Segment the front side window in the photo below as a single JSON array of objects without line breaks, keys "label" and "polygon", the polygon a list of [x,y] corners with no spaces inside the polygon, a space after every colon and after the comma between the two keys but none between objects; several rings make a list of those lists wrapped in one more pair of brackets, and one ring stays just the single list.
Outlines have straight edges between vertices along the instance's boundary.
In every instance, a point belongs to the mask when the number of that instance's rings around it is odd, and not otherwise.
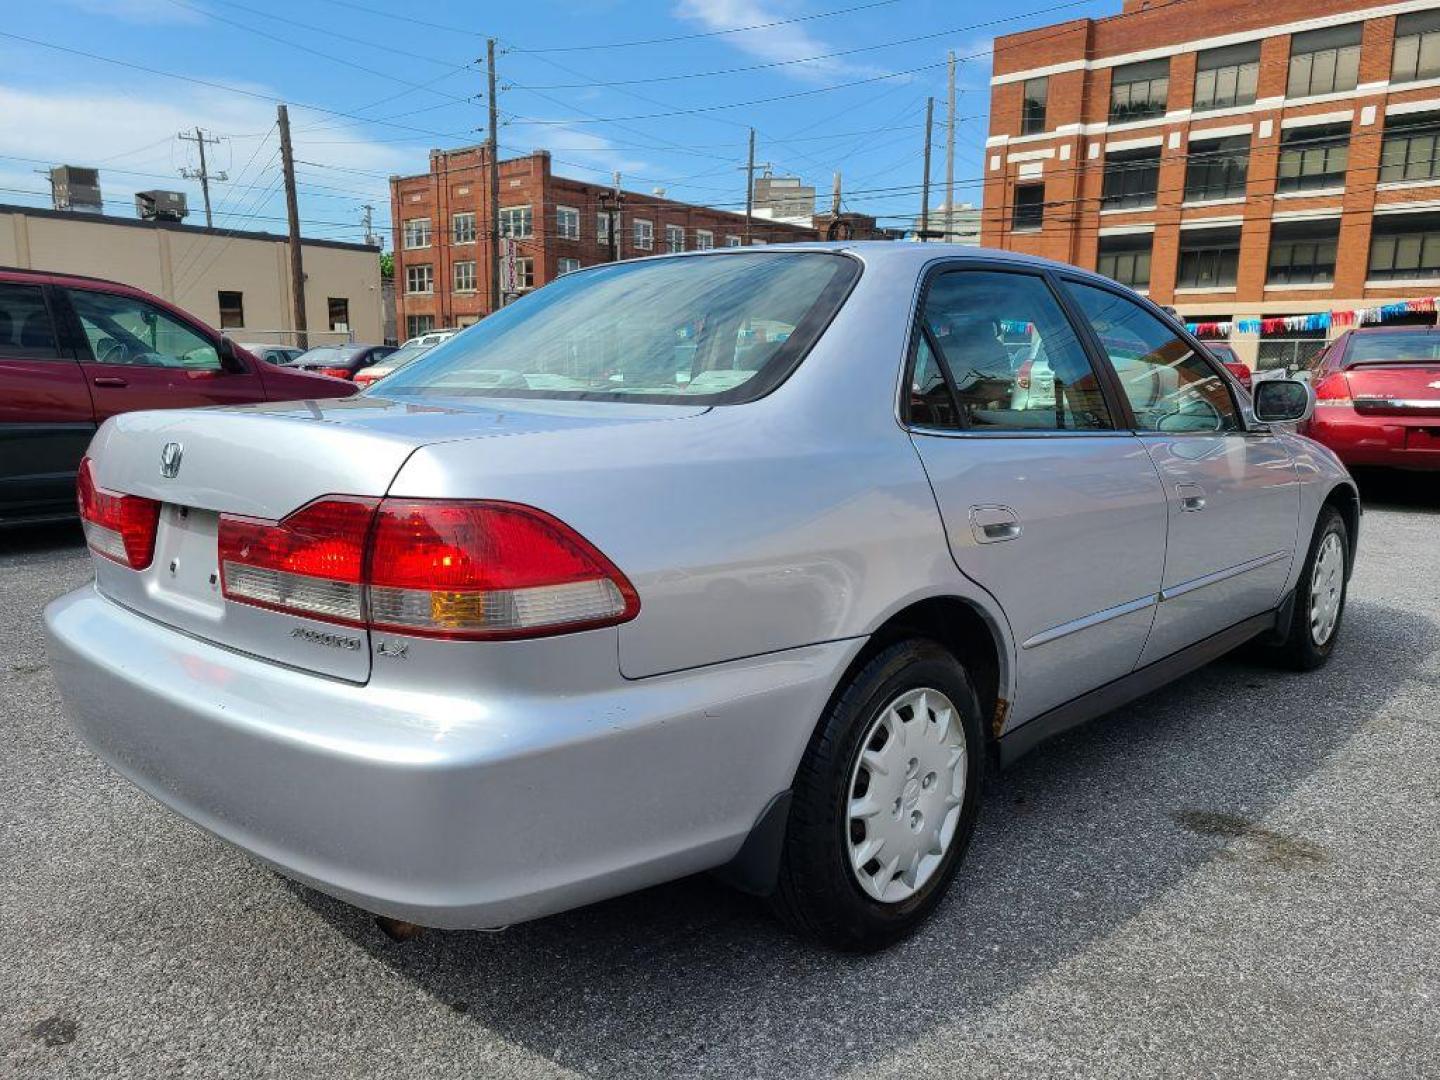
[{"label": "front side window", "polygon": [[404,384],[386,389],[396,394],[437,397],[505,396],[616,399],[726,403],[748,400],[778,385],[809,350],[859,274],[859,262],[839,254],[788,251],[618,262],[560,278],[481,321],[476,328],[446,342],[404,370]]},{"label": "front side window", "polygon": [[1104,173],[1102,206],[1107,209],[1124,209],[1152,207],[1156,205],[1159,174],[1160,146],[1151,147],[1107,154]]},{"label": "front side window", "polygon": [[196,330],[145,301],[133,297],[79,290],[68,290],[70,301],[86,335],[94,359],[97,363],[147,367],[163,367],[218,371],[222,366],[216,346]]},{"label": "front side window", "polygon": [[1256,100],[1260,57],[1260,42],[1253,42],[1203,51],[1198,54],[1193,106],[1194,111],[1205,111],[1253,104]]},{"label": "front side window", "polygon": [[[963,428],[980,431],[1108,430],[1114,425],[1090,360],[1045,279],[1030,274],[959,270],[941,275],[932,282],[924,302],[912,390],[912,411],[917,388],[931,406],[930,416],[943,418],[948,407]],[[937,361],[954,393],[954,406],[947,406],[927,365]]]},{"label": "front side window", "polygon": [[665,225],[666,247],[668,252],[675,253],[683,252],[685,248],[684,227],[676,225]]},{"label": "front side window", "polygon": [[1395,83],[1440,77],[1440,10],[1430,10],[1401,15],[1396,22],[1391,81]]},{"label": "front side window", "polygon": [[56,338],[42,288],[38,286],[13,284],[0,284],[0,359],[54,359],[59,357]]},{"label": "front side window", "polygon": [[1348,164],[1350,123],[1340,123],[1286,129],[1282,136],[1277,178],[1277,191],[1311,191],[1343,187]]},{"label": "front side window", "polygon": [[1112,74],[1111,101],[1109,118],[1111,123],[1121,123],[1163,116],[1167,109],[1169,77],[1169,58],[1117,66]]},{"label": "front side window", "polygon": [[533,221],[532,210],[530,206],[501,208],[499,213],[500,233],[502,237],[522,238],[530,238],[533,234]]},{"label": "front side window", "polygon": [[409,265],[406,270],[406,292],[413,294],[429,293],[433,291],[433,267],[429,264]]},{"label": "front side window", "polygon": [[1021,134],[1033,134],[1043,132],[1046,128],[1047,99],[1048,95],[1048,78],[1042,77],[1028,80],[1024,83],[1023,91],[1021,127]]},{"label": "front side window", "polygon": [[410,249],[428,248],[431,243],[431,223],[429,218],[405,219],[403,226],[403,243],[405,248]]},{"label": "front side window", "polygon": [[452,239],[454,244],[467,244],[475,242],[476,236],[476,214],[472,212],[455,213],[452,217]]},{"label": "front side window", "polygon": [[1382,145],[1379,178],[1380,182],[1425,181],[1440,177],[1440,112],[1403,114],[1387,119]]},{"label": "front side window", "polygon": [[653,223],[647,220],[635,219],[633,223],[633,246],[638,250],[653,250]]},{"label": "front side window", "polygon": [[561,239],[576,240],[580,239],[580,214],[578,209],[560,206],[556,210],[557,237]]},{"label": "front side window", "polygon": [[1044,207],[1044,184],[1020,185],[1015,190],[1015,199],[1013,208],[1012,227],[1014,231],[1029,231],[1038,230],[1043,227]]},{"label": "front side window", "polygon": [[458,261],[453,264],[453,289],[457,292],[472,292],[476,290],[476,262],[472,260]]},{"label": "front side window", "polygon": [[1104,276],[1135,289],[1145,289],[1149,287],[1153,239],[1152,233],[1100,237],[1096,271]]},{"label": "front side window", "polygon": [[243,328],[245,324],[243,302],[243,293],[236,291],[230,291],[220,290],[218,294],[219,324],[221,329]]},{"label": "front side window", "polygon": [[1185,184],[1185,199],[1191,202],[1245,196],[1250,150],[1250,138],[1247,134],[1210,140],[1193,139],[1191,144],[1187,165]]},{"label": "front side window", "polygon": [[1135,418],[1137,430],[1172,432],[1218,432],[1242,430],[1243,426],[1222,377],[1175,332],[1135,301],[1096,286],[1070,281],[1065,286],[1078,303],[1120,379]]},{"label": "front side window", "polygon": [[1363,24],[1358,22],[1342,26],[1325,28],[1292,35],[1287,97],[1300,97],[1353,90],[1358,83],[1359,65]]},{"label": "front side window", "polygon": [[1272,228],[1267,273],[1267,284],[1321,284],[1333,281],[1337,254],[1340,223],[1339,217],[1316,221],[1276,222]]},{"label": "front side window", "polygon": [[1208,229],[1189,229],[1181,231],[1176,287],[1195,289],[1230,288],[1236,286],[1240,249],[1240,229],[1235,227]]},{"label": "front side window", "polygon": [[1368,279],[1382,281],[1440,278],[1440,214],[1430,213],[1378,214],[1373,221]]}]

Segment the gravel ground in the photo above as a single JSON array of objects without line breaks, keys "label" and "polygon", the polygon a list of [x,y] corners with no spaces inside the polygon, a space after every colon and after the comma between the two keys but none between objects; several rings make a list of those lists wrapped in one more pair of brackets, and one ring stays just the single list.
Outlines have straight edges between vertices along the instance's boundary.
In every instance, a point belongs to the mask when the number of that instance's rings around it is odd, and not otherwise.
[{"label": "gravel ground", "polygon": [[44,602],[90,576],[74,528],[0,534],[0,1076],[29,1077],[813,1076],[1440,1076],[1440,1058],[1440,485],[1400,477],[1372,491],[1340,649],[1325,672],[1300,677],[1229,658],[1034,754],[990,788],[969,862],[936,919],[913,941],[869,959],[836,956],[785,935],[754,904],[701,877],[497,934],[434,932],[403,946],[381,937],[365,914],[282,879],[169,813],[106,770],[66,728],[46,664],[39,619]]}]

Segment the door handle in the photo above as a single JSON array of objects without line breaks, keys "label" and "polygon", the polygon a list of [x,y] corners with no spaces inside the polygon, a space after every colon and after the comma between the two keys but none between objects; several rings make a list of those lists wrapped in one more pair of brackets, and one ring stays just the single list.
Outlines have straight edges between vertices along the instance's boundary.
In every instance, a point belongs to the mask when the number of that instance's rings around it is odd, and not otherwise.
[{"label": "door handle", "polygon": [[96,387],[123,388],[128,386],[128,381],[120,377],[106,376],[98,376],[92,381]]},{"label": "door handle", "polygon": [[1197,512],[1203,510],[1206,505],[1206,496],[1204,490],[1200,485],[1192,483],[1181,483],[1176,485],[1176,494],[1180,501],[1182,512]]},{"label": "door handle", "polygon": [[1017,513],[1009,507],[996,505],[988,506],[971,506],[969,513],[972,535],[977,543],[985,544],[1001,542],[1016,539],[1021,535],[1023,530]]}]

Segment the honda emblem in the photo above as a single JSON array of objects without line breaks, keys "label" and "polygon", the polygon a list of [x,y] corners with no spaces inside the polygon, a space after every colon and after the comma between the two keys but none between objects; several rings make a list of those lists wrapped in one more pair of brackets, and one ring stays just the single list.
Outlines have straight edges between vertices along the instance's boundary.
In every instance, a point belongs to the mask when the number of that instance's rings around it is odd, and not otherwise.
[{"label": "honda emblem", "polygon": [[161,474],[163,478],[172,479],[177,476],[181,465],[183,450],[182,444],[178,442],[169,442],[164,445],[161,454]]}]

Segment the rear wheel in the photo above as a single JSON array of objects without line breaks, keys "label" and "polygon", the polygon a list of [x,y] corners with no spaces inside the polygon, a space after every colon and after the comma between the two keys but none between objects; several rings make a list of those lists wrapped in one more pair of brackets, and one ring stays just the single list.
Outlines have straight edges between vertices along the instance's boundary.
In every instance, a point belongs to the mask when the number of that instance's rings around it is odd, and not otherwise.
[{"label": "rear wheel", "polygon": [[880,948],[914,931],[939,902],[960,863],[974,827],[981,785],[983,740],[978,701],[964,670],[942,647],[926,639],[911,639],[884,648],[850,678],[822,717],[797,774],[774,907],[790,924],[837,947],[861,952]]},{"label": "rear wheel", "polygon": [[1345,604],[1349,558],[1349,535],[1343,518],[1333,506],[1326,505],[1321,510],[1297,588],[1291,622],[1280,652],[1286,664],[1300,670],[1313,670],[1325,665],[1333,651],[1339,632]]}]

